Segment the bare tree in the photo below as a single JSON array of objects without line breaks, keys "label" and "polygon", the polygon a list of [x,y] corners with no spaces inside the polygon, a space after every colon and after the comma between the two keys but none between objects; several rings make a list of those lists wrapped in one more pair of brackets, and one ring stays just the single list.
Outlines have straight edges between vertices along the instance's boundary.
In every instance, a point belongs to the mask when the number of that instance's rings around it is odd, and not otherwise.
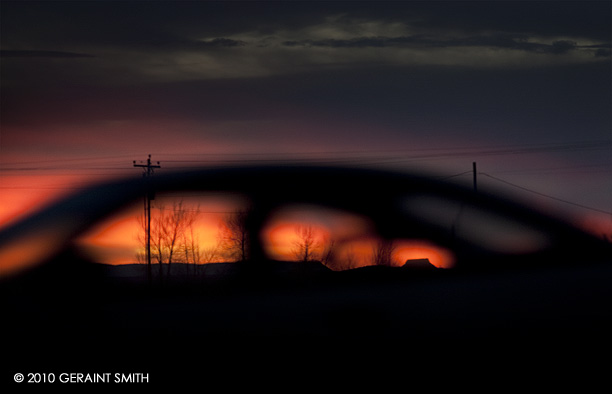
[{"label": "bare tree", "polygon": [[297,261],[305,262],[318,260],[319,254],[317,250],[319,247],[319,243],[316,239],[315,232],[312,226],[297,226],[294,231],[299,238],[294,243],[293,254]]},{"label": "bare tree", "polygon": [[[151,225],[151,256],[159,265],[159,270],[160,280],[163,276],[163,264],[167,264],[167,275],[171,275],[171,266],[173,262],[182,261],[183,258],[187,260],[185,243],[189,236],[185,234],[189,228],[193,229],[193,226],[199,214],[199,209],[188,209],[182,201],[174,202],[170,208],[162,203],[156,205]],[[139,237],[141,243],[146,244],[144,234]],[[196,240],[192,238],[190,242],[195,247]],[[144,232],[144,219],[140,220],[143,225],[143,234]],[[179,251],[183,250],[182,256]],[[181,248],[181,241],[183,244]]]},{"label": "bare tree", "polygon": [[193,265],[193,273],[196,274],[197,267],[202,261],[202,251],[200,247],[200,240],[195,229],[195,224],[200,212],[199,206],[188,215],[188,216],[182,238],[182,249],[184,253],[184,263]]},{"label": "bare tree", "polygon": [[336,257],[333,259],[334,269],[339,270],[346,270],[354,268],[358,266],[358,260],[357,255],[352,245],[347,245],[349,246],[344,247],[341,253],[341,257]]},{"label": "bare tree", "polygon": [[250,256],[250,247],[249,240],[250,236],[247,225],[248,211],[244,210],[238,210],[225,217],[223,225],[220,228],[220,236],[221,244],[228,257],[233,259],[235,261],[246,261]]},{"label": "bare tree", "polygon": [[324,265],[328,266],[334,262],[336,257],[336,239],[329,237],[324,240],[324,247],[321,256],[321,261]]},{"label": "bare tree", "polygon": [[180,239],[186,228],[188,220],[187,211],[184,210],[182,201],[173,204],[172,209],[165,219],[164,227],[165,231],[164,237],[165,239],[165,246],[167,250],[168,276],[170,276],[172,263],[179,246]]},{"label": "bare tree", "polygon": [[220,250],[219,245],[215,245],[215,246],[207,248],[203,248],[200,253],[201,253],[201,259],[202,263],[211,263],[217,261],[220,256]]},{"label": "bare tree", "polygon": [[379,240],[376,244],[373,249],[372,262],[375,265],[391,266],[394,260],[394,256],[397,246],[394,241],[390,240]]}]

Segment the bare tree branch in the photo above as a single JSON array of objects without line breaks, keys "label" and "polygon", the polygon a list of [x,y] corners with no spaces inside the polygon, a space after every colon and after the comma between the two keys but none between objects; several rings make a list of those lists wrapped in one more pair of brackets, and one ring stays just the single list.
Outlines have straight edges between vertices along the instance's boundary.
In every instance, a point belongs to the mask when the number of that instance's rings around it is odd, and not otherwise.
[{"label": "bare tree branch", "polygon": [[[200,214],[199,207],[196,209],[188,209],[182,200],[173,203],[171,207],[161,203],[156,204],[155,213],[152,218],[151,229],[151,255],[159,265],[159,271],[160,279],[163,275],[162,266],[167,263],[167,276],[171,275],[171,266],[173,262],[189,262],[189,254],[194,262],[197,248],[197,240],[195,239],[194,224]],[[145,244],[145,236],[141,234],[138,238],[142,244]],[[145,231],[144,220],[139,220],[142,224],[142,234]],[[186,246],[188,243],[190,247]]]},{"label": "bare tree branch", "polygon": [[374,247],[373,251],[372,260],[372,264],[377,265],[389,266],[393,265],[395,252],[397,248],[397,246],[394,241],[390,240],[379,240]]},{"label": "bare tree branch", "polygon": [[236,261],[244,261],[248,260],[250,252],[250,245],[249,238],[250,236],[247,225],[248,211],[242,210],[238,210],[225,217],[223,226],[220,227],[221,234],[220,236],[222,245],[228,256]]},{"label": "bare tree branch", "polygon": [[314,230],[312,226],[297,226],[294,231],[299,238],[294,242],[293,255],[298,261],[305,262],[314,261],[318,259],[319,255],[318,249],[319,247],[319,243],[316,239]]}]

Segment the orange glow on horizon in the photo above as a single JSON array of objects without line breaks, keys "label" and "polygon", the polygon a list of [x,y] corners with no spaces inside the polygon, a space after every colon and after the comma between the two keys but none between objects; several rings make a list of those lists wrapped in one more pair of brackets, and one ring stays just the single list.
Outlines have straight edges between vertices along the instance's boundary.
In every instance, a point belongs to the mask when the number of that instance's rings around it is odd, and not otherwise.
[{"label": "orange glow on horizon", "polygon": [[91,177],[87,178],[80,175],[12,175],[2,174],[1,180],[0,199],[0,228],[5,226],[22,218],[45,206],[53,201],[60,199],[81,187],[91,182]]},{"label": "orange glow on horizon", "polygon": [[[295,260],[297,252],[296,249],[302,241],[299,234],[299,228],[304,224],[297,222],[285,222],[277,223],[268,227],[262,235],[266,251],[267,251],[271,258],[279,260]],[[329,239],[330,233],[326,228],[318,226],[311,226],[313,238],[313,252],[320,254],[324,246],[324,242]]]},{"label": "orange glow on horizon", "polygon": [[[262,237],[264,248],[270,257],[280,260],[296,260],[299,256],[299,247],[304,247],[305,239],[300,236],[300,228],[308,227],[312,230],[311,251],[314,260],[324,260],[329,256],[334,256],[326,263],[332,269],[341,270],[365,266],[373,264],[374,252],[380,240],[371,230],[367,223],[358,217],[345,214],[338,215],[326,225],[319,221],[305,221],[303,217],[299,219],[294,213],[280,216],[287,219],[274,220],[265,228]],[[410,260],[427,259],[434,266],[438,268],[451,268],[454,264],[454,257],[451,251],[426,241],[416,240],[401,240],[394,240],[395,249],[392,256],[391,266],[402,266]]]},{"label": "orange glow on horizon", "polygon": [[[91,230],[80,239],[79,243],[92,254],[93,258],[103,263],[112,265],[127,264],[133,264],[138,262],[137,254],[144,254],[144,229],[141,222],[143,215],[142,209],[138,203],[135,207],[111,217]],[[219,240],[219,230],[227,213],[234,210],[235,202],[230,200],[222,201],[203,199],[204,203],[190,198],[184,198],[184,209],[195,212],[199,209],[200,211],[194,224],[192,230],[185,230],[201,251],[217,248]],[[162,207],[164,198],[156,199],[152,211],[152,222],[154,226],[156,216],[163,212],[168,212],[173,209],[171,203]],[[224,259],[219,255],[219,261]],[[177,258],[180,259],[180,250]]]},{"label": "orange glow on horizon", "polygon": [[58,245],[58,238],[61,238],[61,231],[55,234],[45,233],[35,233],[17,239],[8,247],[0,251],[0,278],[11,275],[22,270],[30,268],[41,262],[40,260],[47,257],[48,253],[57,251]]},{"label": "orange glow on horizon", "polygon": [[96,258],[107,264],[114,265],[135,263],[137,254],[140,247],[137,240],[137,235],[140,228],[136,214],[126,214],[126,215],[100,225],[89,234],[83,237],[80,241],[83,246]]},{"label": "orange glow on horizon", "polygon": [[[377,239],[367,218],[337,210],[308,206],[301,206],[278,210],[262,231],[261,238],[269,257],[278,260],[295,261],[299,259],[297,250],[300,240],[297,230],[300,226],[312,228],[313,243],[311,252],[313,260],[323,261],[326,253],[333,249],[333,259],[327,262],[331,269],[348,269],[371,264],[373,252]],[[113,265],[138,263],[138,254],[143,254],[143,228],[138,218],[142,216],[142,208],[140,203],[136,203],[133,207],[110,218],[89,231],[77,241],[97,262]],[[219,248],[219,231],[227,214],[241,207],[244,202],[224,195],[213,195],[211,197],[180,197],[187,209],[201,211],[193,228],[193,238],[201,250]],[[401,266],[406,260],[426,258],[436,267],[448,267],[452,265],[452,257],[449,252],[431,245],[414,241],[402,241],[397,244],[393,265]],[[30,210],[45,201],[41,195],[33,192],[32,199],[27,203]],[[155,202],[156,207],[166,202],[168,210],[177,197],[170,195],[170,200],[160,196]],[[13,247],[8,253],[15,262],[19,259],[20,252]],[[54,190],[47,198],[57,198],[62,190]],[[227,260],[219,253],[216,258],[217,262]],[[42,253],[41,248],[28,248],[38,250]],[[7,202],[7,193],[3,197]],[[23,253],[22,258],[28,257]]]},{"label": "orange glow on horizon", "polygon": [[[373,252],[378,240],[364,223],[360,226],[348,228],[342,226],[338,223],[330,227],[301,221],[276,220],[269,223],[262,232],[261,237],[266,253],[274,260],[297,261],[300,254],[298,250],[302,241],[298,229],[309,226],[312,230],[311,258],[321,262],[332,247],[334,259],[327,264],[333,269],[340,269],[354,268],[372,264]],[[81,240],[81,244],[101,262],[113,265],[136,263],[138,251],[143,252],[143,246],[138,240],[138,234],[143,231],[138,221],[138,209],[134,209],[99,226]],[[401,266],[408,260],[428,259],[432,265],[441,268],[450,268],[453,264],[453,256],[449,251],[426,242],[413,240],[397,240],[392,265]],[[219,247],[219,228],[223,226],[224,213],[207,213],[201,215],[194,227],[194,237],[200,249]],[[207,206],[203,211],[210,212],[214,207]],[[223,257],[219,255],[217,261],[222,261]],[[351,218],[343,217],[349,223]]]},{"label": "orange glow on horizon", "polygon": [[[335,241],[336,263],[344,269],[371,264],[373,249],[377,240],[367,219],[349,213],[308,207],[279,211],[263,230],[262,240],[270,257],[281,260],[296,260],[295,248],[299,238],[295,229],[301,225],[313,225],[316,247],[315,251],[320,259],[330,239]],[[10,187],[0,190],[0,223],[5,224],[33,211],[51,200],[58,198],[85,182],[82,177],[68,176],[42,176],[10,176]],[[103,263],[114,265],[136,263],[138,254],[142,247],[138,240],[138,233],[142,230],[136,218],[142,214],[140,203],[134,209],[113,218],[94,229],[80,241]],[[220,198],[187,198],[185,203],[193,210],[199,205],[202,212],[194,231],[198,244],[203,250],[217,247],[219,229],[226,214],[241,206],[238,202],[221,196]],[[421,240],[397,240],[393,265],[401,266],[408,260],[427,259],[437,268],[450,268],[454,264],[452,252]],[[24,242],[3,252],[1,257],[8,262],[1,267],[0,274],[19,268],[19,260],[23,260],[25,265],[34,260],[52,242],[46,238],[35,241]],[[612,239],[612,226],[608,216],[593,216],[577,222],[583,229],[592,231],[598,236],[608,236]],[[60,187],[55,185],[66,185],[68,189]],[[343,260],[352,262],[344,265]]]}]

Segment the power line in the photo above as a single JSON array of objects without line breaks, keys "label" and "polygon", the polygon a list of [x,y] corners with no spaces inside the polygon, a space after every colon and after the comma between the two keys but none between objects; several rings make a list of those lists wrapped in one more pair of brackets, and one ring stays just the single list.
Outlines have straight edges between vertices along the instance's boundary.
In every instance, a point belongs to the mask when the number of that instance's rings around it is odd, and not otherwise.
[{"label": "power line", "polygon": [[568,204],[585,209],[609,215],[612,215],[612,212],[607,211],[587,206],[573,202],[556,197],[546,194],[521,186],[515,184],[504,180],[483,172],[479,172],[479,174],[493,179],[500,182],[519,189],[551,199]]},{"label": "power line", "polygon": [[[580,141],[564,143],[541,143],[494,146],[442,147],[430,148],[386,149],[374,150],[370,149],[364,150],[320,151],[313,152],[267,153],[258,152],[250,153],[200,153],[182,154],[183,157],[188,156],[208,157],[217,156],[231,157],[258,156],[278,156],[283,155],[291,157],[298,155],[320,156],[337,157],[337,155],[357,155],[366,154],[370,155],[391,154],[404,154],[412,152],[439,152],[434,155],[443,154],[458,154],[462,155],[473,154],[505,154],[539,152],[550,151],[595,150],[612,148],[612,140],[598,140],[596,141]],[[211,159],[185,160],[170,160],[165,160],[165,162],[204,162],[215,161]],[[160,153],[157,155],[170,155],[168,154]]]},{"label": "power line", "polygon": [[97,157],[75,158],[54,159],[40,160],[28,161],[24,161],[9,163],[0,163],[3,165],[20,165],[43,164],[53,163],[74,162],[80,162],[78,161],[88,162],[113,159],[116,160],[121,160],[129,156],[127,155],[123,155],[121,156],[101,156]]},{"label": "power line", "polygon": [[232,214],[236,212],[237,211],[207,211],[199,210],[195,209],[183,208],[178,209],[170,207],[165,207],[161,206],[163,207],[155,207],[151,209],[157,210],[161,210],[177,212],[189,212],[205,214]]},{"label": "power line", "polygon": [[609,172],[612,168],[612,162],[608,162],[602,163],[583,164],[567,166],[546,167],[503,170],[495,171],[501,173],[509,174],[532,173],[548,173],[571,172],[577,172],[588,171],[589,173],[600,172]]},{"label": "power line", "polygon": [[72,167],[56,167],[49,166],[45,167],[23,167],[3,168],[0,170],[5,171],[46,171],[69,170],[73,171],[88,170],[102,170],[106,171],[111,170],[128,170],[124,167],[107,167],[89,166],[91,167],[85,166],[79,166],[78,168]]},{"label": "power line", "polygon": [[[470,156],[470,157],[503,155],[526,154],[550,152],[564,152],[594,150],[604,150],[612,148],[612,140],[599,140],[595,141],[583,141],[563,143],[520,144],[507,146],[446,147],[368,150],[320,151],[314,152],[274,152],[266,153],[262,152],[242,153],[202,153],[182,154],[181,157],[192,156],[194,159],[172,159],[173,154],[159,152],[160,156],[170,157],[163,162],[170,163],[200,164],[255,163],[273,163],[281,161],[308,161],[328,163],[355,163],[359,164],[398,163],[416,160],[428,160]],[[89,169],[96,170],[125,170],[118,162],[127,156],[117,156],[57,159],[17,162],[0,162],[0,171],[36,171]],[[69,165],[85,161],[91,164],[87,166],[78,166],[78,168]],[[92,162],[99,162],[99,166],[91,165]]]}]

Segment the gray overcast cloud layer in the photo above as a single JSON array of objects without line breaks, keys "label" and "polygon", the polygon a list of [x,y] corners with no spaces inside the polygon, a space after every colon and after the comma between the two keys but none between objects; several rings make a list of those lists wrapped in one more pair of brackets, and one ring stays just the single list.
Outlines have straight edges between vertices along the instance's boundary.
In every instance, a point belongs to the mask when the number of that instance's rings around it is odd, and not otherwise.
[{"label": "gray overcast cloud layer", "polygon": [[[469,169],[473,159],[490,174],[518,174],[509,181],[609,211],[612,130],[611,1],[453,1],[227,2],[167,1],[23,2],[1,1],[0,15],[2,160],[15,161],[77,157],[155,154],[164,158],[189,154],[281,154],[293,156],[315,152],[396,152],[400,163],[413,164],[400,153],[441,152],[442,159],[426,162],[447,174]],[[446,154],[463,149],[486,153],[485,146],[508,152],[518,146],[522,152],[534,150],[545,154],[454,157]],[[562,179],[543,175],[537,168],[583,168],[592,172],[575,173]]]},{"label": "gray overcast cloud layer", "polygon": [[[425,2],[324,2],[17,2],[1,2],[2,114],[4,152],[36,149],[24,141],[35,141],[33,136],[74,129],[91,134],[91,139],[112,139],[127,148],[126,130],[150,129],[151,122],[195,142],[191,146],[225,146],[227,150],[275,151],[308,147],[324,151],[430,147],[464,145],[566,143],[611,139],[610,1]],[[83,139],[79,152],[94,144]],[[162,150],[149,143],[148,148]]]},{"label": "gray overcast cloud layer", "polygon": [[[594,139],[608,136],[610,93],[610,2],[261,2],[2,2],[2,112],[4,124],[36,122],[53,123],[130,120],[149,117],[192,119],[197,122],[293,119],[320,117],[327,120],[348,118],[389,129],[424,134],[462,133],[497,138],[501,144],[530,134],[537,142],[546,141],[552,133],[566,141],[575,138],[577,129],[587,129]],[[326,128],[321,137],[330,138]]]},{"label": "gray overcast cloud layer", "polygon": [[[3,57],[73,59],[89,57],[96,58],[76,65],[64,64],[38,71],[42,79],[53,78],[63,70],[75,78],[84,73],[83,78],[95,76],[97,81],[122,83],[126,80],[159,81],[254,77],[309,72],[315,67],[340,67],[433,65],[479,67],[536,67],[564,64],[584,64],[610,57],[610,2],[288,2],[51,2],[3,2],[2,37]],[[32,82],[30,73],[21,77]],[[5,67],[12,71],[10,62]]]}]

